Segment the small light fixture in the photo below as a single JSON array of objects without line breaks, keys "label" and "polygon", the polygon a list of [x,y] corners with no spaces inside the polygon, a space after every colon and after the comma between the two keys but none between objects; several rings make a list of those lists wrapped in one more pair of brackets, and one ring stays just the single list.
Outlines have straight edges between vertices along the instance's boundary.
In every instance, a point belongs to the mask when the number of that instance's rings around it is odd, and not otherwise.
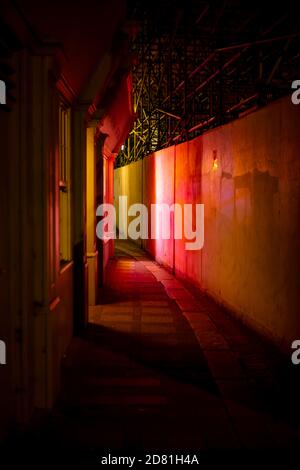
[{"label": "small light fixture", "polygon": [[125,145],[123,143],[121,146],[121,151],[124,151],[125,147]]},{"label": "small light fixture", "polygon": [[213,153],[213,170],[215,170],[215,172],[218,168],[219,164],[217,156],[217,150],[214,150]]}]

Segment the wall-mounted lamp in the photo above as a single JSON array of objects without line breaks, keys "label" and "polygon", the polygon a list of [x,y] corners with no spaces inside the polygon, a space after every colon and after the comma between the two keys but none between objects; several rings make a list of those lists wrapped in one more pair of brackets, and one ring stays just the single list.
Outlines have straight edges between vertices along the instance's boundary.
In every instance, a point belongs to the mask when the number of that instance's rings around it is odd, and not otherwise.
[{"label": "wall-mounted lamp", "polygon": [[125,145],[123,143],[121,146],[121,151],[124,151],[125,147]]},{"label": "wall-mounted lamp", "polygon": [[213,150],[213,170],[216,171],[218,169],[219,165],[218,159],[217,156],[217,150]]}]

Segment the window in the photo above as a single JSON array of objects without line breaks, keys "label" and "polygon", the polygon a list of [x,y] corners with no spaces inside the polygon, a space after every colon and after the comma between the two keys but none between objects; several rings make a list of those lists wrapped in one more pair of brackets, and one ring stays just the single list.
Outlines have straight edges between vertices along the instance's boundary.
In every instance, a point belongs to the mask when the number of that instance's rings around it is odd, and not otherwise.
[{"label": "window", "polygon": [[59,157],[60,162],[59,175],[60,211],[60,260],[61,264],[71,260],[71,190],[70,151],[70,109],[61,104],[59,112],[59,143],[60,141]]}]

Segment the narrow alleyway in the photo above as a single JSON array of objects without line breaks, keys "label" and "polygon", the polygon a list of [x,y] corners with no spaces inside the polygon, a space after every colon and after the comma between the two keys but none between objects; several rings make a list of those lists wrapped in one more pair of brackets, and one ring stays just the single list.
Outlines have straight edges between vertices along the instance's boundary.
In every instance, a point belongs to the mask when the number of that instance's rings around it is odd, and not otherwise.
[{"label": "narrow alleyway", "polygon": [[235,321],[208,297],[190,293],[174,276],[151,260],[136,246],[127,242],[118,243],[115,259],[111,259],[107,286],[103,291],[101,304],[90,309],[90,323],[84,337],[74,339],[64,361],[62,392],[54,412],[47,419],[43,431],[38,430],[38,439],[42,446],[61,449],[71,455],[82,455],[84,459],[120,450],[126,455],[132,450],[147,451],[208,451],[214,449],[290,448],[296,445],[300,437],[299,426],[293,405],[296,401],[297,389],[293,396],[287,396],[284,390],[292,390],[291,377],[281,376],[281,364],[286,366],[278,353]]},{"label": "narrow alleyway", "polygon": [[[80,2],[61,0],[5,0],[0,3],[0,146],[3,157],[0,178],[0,219],[2,223],[0,250],[0,469],[26,467],[44,469],[51,460],[51,469],[97,468],[108,455],[125,457],[149,454],[200,455],[199,470],[212,470],[212,459],[221,457],[221,467],[233,468],[232,459],[239,458],[239,468],[244,470],[249,454],[254,460],[251,470],[261,467],[260,453],[282,470],[294,469],[285,460],[300,448],[300,234],[300,34],[299,7],[288,1],[273,4],[235,0],[150,0],[119,0]],[[281,452],[285,459],[280,467],[276,458]],[[173,464],[165,460],[147,464]]]}]

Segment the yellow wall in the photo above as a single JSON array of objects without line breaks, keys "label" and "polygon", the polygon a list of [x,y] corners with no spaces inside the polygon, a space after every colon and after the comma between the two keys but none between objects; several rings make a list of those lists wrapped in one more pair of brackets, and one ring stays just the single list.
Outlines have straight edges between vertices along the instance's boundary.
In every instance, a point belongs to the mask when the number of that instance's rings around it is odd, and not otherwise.
[{"label": "yellow wall", "polygon": [[87,231],[86,235],[87,239],[87,245],[86,249],[87,251],[88,273],[88,301],[89,305],[96,305],[97,273],[97,255],[95,235],[96,212],[95,195],[96,188],[95,187],[95,144],[94,140],[95,132],[95,127],[87,127],[87,134],[86,144],[87,150],[87,165],[86,176],[87,180],[86,185],[86,217]]},{"label": "yellow wall", "polygon": [[[123,167],[114,171],[114,199],[116,211],[116,216],[117,228],[119,228],[119,219],[120,215],[119,210],[119,195],[127,195],[128,199],[128,207],[133,204],[142,201],[142,161],[140,160],[130,165]],[[132,218],[126,215],[128,225]],[[121,215],[122,219],[123,217],[122,213]]]}]

